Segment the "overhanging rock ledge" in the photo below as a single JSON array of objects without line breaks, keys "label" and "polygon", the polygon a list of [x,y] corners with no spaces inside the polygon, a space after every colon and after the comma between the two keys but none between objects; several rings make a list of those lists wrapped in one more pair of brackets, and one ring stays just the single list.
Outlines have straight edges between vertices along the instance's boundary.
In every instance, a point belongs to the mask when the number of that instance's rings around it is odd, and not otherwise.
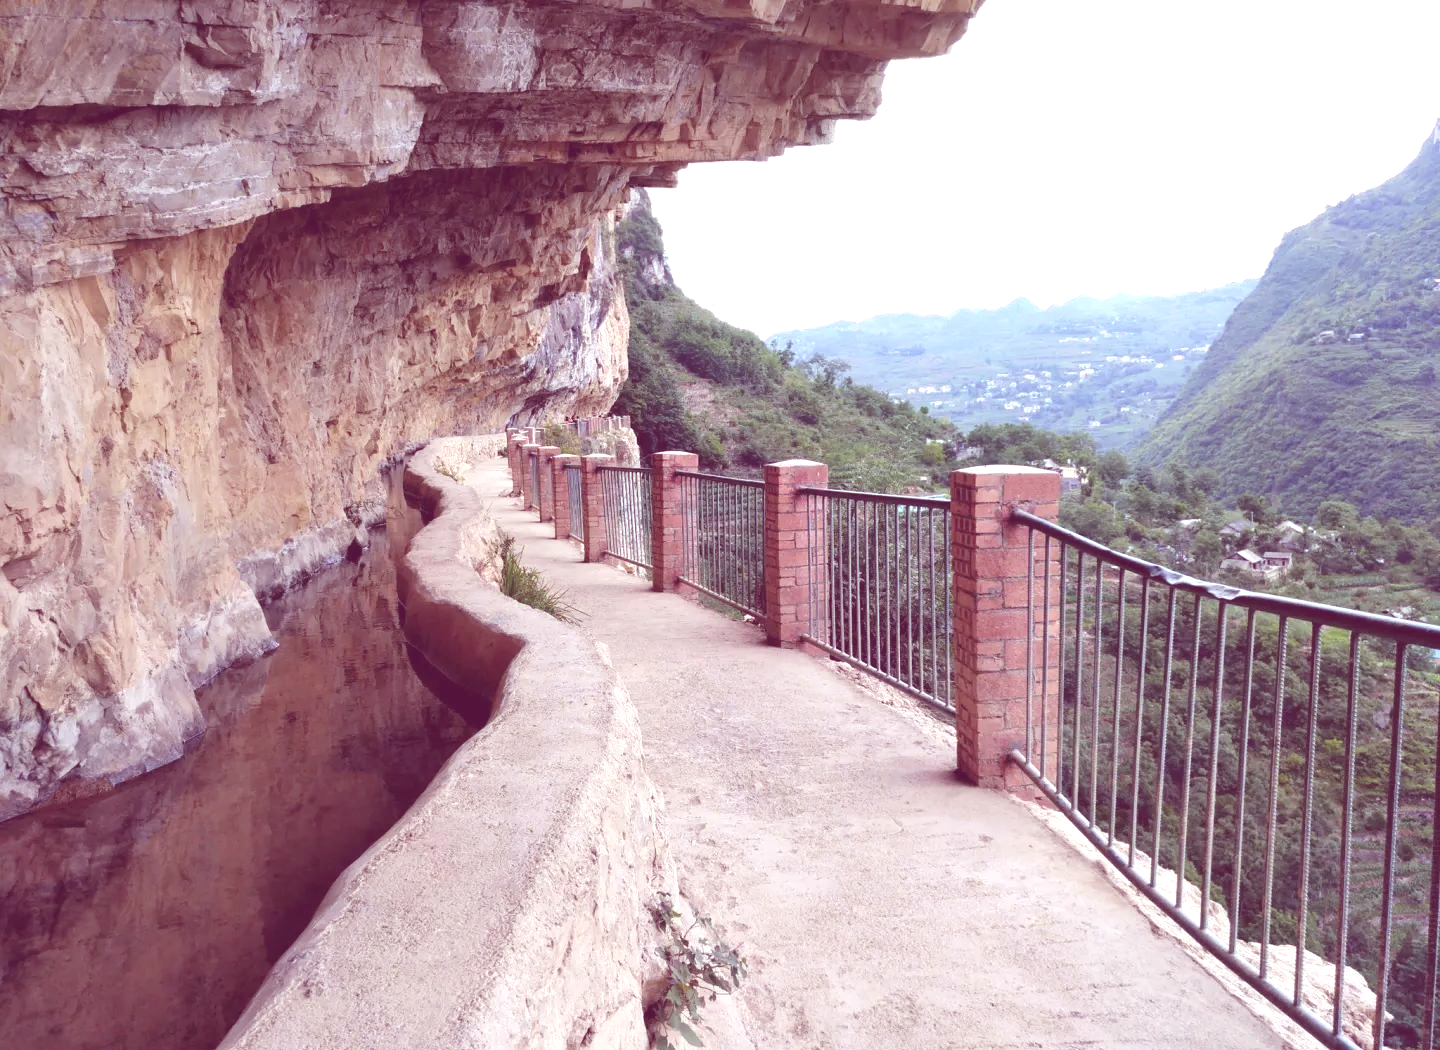
[{"label": "overhanging rock ledge", "polygon": [[627,323],[607,222],[631,185],[665,184],[688,161],[768,157],[791,145],[824,140],[835,120],[871,114],[887,58],[941,53],[960,36],[981,0],[546,3],[496,5],[448,0],[123,0],[117,3],[0,4],[0,674],[0,820],[45,800],[64,779],[120,779],[174,757],[204,723],[193,689],[222,668],[273,645],[257,600],[336,556],[384,511],[379,469],[436,434],[496,430],[510,418],[606,411],[624,378]]}]

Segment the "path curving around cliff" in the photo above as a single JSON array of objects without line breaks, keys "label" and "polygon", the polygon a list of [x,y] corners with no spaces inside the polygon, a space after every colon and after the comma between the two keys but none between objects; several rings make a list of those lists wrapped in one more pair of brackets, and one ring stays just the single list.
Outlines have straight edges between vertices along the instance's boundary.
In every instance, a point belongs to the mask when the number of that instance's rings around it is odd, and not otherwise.
[{"label": "path curving around cliff", "polygon": [[717,1030],[704,1034],[707,1048],[909,1048],[1120,1047],[1271,1048],[1295,1044],[1271,1030],[1115,888],[1099,865],[1063,843],[1023,804],[955,781],[953,739],[928,713],[888,703],[825,661],[765,646],[760,630],[670,594],[656,594],[641,576],[580,561],[579,551],[508,499],[509,479],[498,465],[477,470],[470,483],[492,499],[496,521],[524,544],[524,562],[541,570],[588,615],[583,630],[606,647],[640,714],[646,770],[665,797],[668,836],[684,893],[743,946],[752,974],[733,1003],[713,1006]]}]

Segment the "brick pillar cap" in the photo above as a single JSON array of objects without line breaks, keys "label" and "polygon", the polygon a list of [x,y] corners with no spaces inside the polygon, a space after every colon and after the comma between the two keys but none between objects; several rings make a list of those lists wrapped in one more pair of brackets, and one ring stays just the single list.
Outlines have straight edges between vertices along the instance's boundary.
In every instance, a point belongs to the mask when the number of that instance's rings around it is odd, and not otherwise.
[{"label": "brick pillar cap", "polygon": [[769,467],[788,468],[797,467],[825,466],[825,464],[815,461],[803,459],[792,459],[765,464]]},{"label": "brick pillar cap", "polygon": [[959,469],[955,473],[975,475],[1020,474],[1053,474],[1057,472],[1044,468],[1015,465],[987,465]]}]

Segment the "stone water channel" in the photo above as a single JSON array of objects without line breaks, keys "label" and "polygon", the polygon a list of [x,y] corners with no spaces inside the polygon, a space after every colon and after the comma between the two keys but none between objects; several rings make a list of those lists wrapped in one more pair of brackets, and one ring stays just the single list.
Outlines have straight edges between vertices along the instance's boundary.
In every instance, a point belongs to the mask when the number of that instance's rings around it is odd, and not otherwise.
[{"label": "stone water channel", "polygon": [[305,926],[335,878],[406,811],[450,754],[489,716],[485,704],[457,693],[431,673],[421,682],[398,629],[393,567],[416,523],[392,491],[390,530],[373,531],[369,548],[357,561],[329,569],[266,608],[281,647],[263,660],[224,672],[199,694],[209,729],[183,759],[100,796],[53,806],[0,825],[0,1047],[17,1050],[209,1050],[220,1042],[270,968]]}]

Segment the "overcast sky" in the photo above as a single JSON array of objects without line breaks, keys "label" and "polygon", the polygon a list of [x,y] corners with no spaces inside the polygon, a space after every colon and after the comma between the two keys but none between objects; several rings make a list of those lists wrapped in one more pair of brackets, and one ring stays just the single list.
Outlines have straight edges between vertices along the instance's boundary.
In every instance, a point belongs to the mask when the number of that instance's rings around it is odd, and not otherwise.
[{"label": "overcast sky", "polygon": [[949,313],[961,307],[995,307],[1024,295],[1044,306],[1082,295],[1181,293],[1260,275],[1282,234],[1347,196],[1383,182],[1413,159],[1440,113],[1440,0],[1251,0],[1223,5],[1154,0],[988,0],[948,57],[891,63],[879,116],[867,122],[845,122],[830,145],[798,148],[765,163],[696,164],[681,173],[679,189],[651,191],[677,284],[720,317],[762,334],[896,312]]}]

